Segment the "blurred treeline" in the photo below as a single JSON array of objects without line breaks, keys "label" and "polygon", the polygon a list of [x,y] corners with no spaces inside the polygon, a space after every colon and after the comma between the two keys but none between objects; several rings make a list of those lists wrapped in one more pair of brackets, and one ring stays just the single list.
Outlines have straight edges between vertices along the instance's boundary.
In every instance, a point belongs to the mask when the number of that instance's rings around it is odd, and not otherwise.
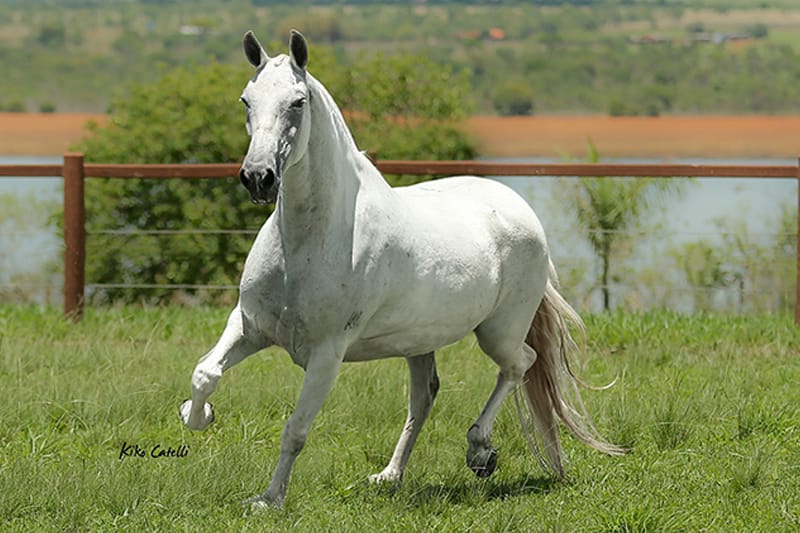
[{"label": "blurred treeline", "polygon": [[0,54],[5,74],[0,79],[0,109],[15,111],[105,111],[114,94],[122,91],[129,81],[153,81],[177,66],[241,62],[238,43],[245,30],[253,29],[266,41],[283,43],[291,27],[304,31],[314,47],[326,46],[346,69],[379,52],[390,55],[401,51],[421,54],[468,76],[477,113],[525,114],[532,113],[662,114],[673,113],[788,113],[800,112],[800,4],[790,0],[755,3],[741,0],[655,1],[636,0],[499,2],[371,2],[240,0],[115,0],[8,0],[0,4]]}]

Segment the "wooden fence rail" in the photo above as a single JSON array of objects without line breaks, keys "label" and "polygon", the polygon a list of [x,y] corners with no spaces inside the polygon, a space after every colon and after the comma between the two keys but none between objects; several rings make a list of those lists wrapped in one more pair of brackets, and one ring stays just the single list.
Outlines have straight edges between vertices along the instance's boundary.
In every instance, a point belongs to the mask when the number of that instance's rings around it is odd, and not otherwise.
[{"label": "wooden fence rail", "polygon": [[[0,165],[0,176],[61,176],[64,181],[64,315],[72,320],[79,320],[83,311],[85,283],[86,244],[84,186],[86,178],[132,178],[169,179],[220,178],[238,176],[239,164],[86,164],[82,153],[66,153],[62,165]],[[795,311],[795,322],[800,325],[800,159],[796,165],[717,165],[665,164],[549,163],[499,163],[480,161],[417,161],[379,160],[375,162],[379,170],[388,174],[433,175],[524,176],[625,177],[702,177],[725,178],[782,178],[795,179],[798,183],[798,235],[796,249],[797,277]]]}]

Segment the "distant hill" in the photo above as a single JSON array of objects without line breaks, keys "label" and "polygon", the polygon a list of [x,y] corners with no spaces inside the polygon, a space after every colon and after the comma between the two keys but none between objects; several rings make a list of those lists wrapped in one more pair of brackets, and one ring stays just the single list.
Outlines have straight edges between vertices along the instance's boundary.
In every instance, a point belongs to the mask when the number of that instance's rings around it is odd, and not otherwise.
[{"label": "distant hill", "polygon": [[470,75],[475,110],[482,114],[564,113],[625,115],[712,114],[800,114],[800,14],[797,0],[774,0],[757,7],[749,0],[639,0],[435,1],[406,2],[372,1],[176,0],[10,0],[0,4],[0,55],[5,72],[0,79],[0,111],[106,111],[113,95],[123,93],[128,83],[147,83],[179,65],[201,65],[211,61],[241,64],[240,38],[247,29],[254,29],[275,49],[282,47],[290,28],[300,28],[312,42],[312,73],[315,59],[332,58],[344,69],[357,69],[363,55],[405,53],[422,54]]}]

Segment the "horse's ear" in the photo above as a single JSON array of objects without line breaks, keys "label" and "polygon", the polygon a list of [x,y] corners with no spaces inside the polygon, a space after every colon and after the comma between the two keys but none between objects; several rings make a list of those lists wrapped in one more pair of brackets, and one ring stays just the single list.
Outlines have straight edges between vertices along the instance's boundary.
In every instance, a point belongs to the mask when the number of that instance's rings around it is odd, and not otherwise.
[{"label": "horse's ear", "polygon": [[253,66],[258,68],[264,64],[269,60],[269,57],[255,36],[252,31],[247,31],[243,39],[243,49],[246,57]]},{"label": "horse's ear", "polygon": [[306,68],[308,61],[308,46],[306,40],[302,34],[296,30],[292,29],[290,33],[290,43],[289,41],[291,58],[296,66],[302,69]]}]

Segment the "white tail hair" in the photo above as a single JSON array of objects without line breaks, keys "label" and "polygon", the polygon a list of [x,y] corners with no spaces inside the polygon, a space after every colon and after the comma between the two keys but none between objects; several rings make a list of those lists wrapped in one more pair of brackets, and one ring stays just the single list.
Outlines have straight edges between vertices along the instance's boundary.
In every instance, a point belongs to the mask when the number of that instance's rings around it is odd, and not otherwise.
[{"label": "white tail hair", "polygon": [[623,448],[606,442],[595,428],[582,401],[578,385],[584,385],[571,370],[568,359],[568,351],[577,347],[568,329],[568,321],[581,332],[585,332],[584,323],[578,314],[557,291],[558,281],[555,269],[551,261],[550,274],[543,298],[532,321],[525,343],[536,352],[536,360],[526,373],[522,386],[525,393],[527,409],[522,408],[517,390],[515,398],[523,430],[534,454],[544,469],[549,470],[559,476],[563,475],[558,420],[580,441],[597,450],[610,455],[621,455],[626,452]]}]

